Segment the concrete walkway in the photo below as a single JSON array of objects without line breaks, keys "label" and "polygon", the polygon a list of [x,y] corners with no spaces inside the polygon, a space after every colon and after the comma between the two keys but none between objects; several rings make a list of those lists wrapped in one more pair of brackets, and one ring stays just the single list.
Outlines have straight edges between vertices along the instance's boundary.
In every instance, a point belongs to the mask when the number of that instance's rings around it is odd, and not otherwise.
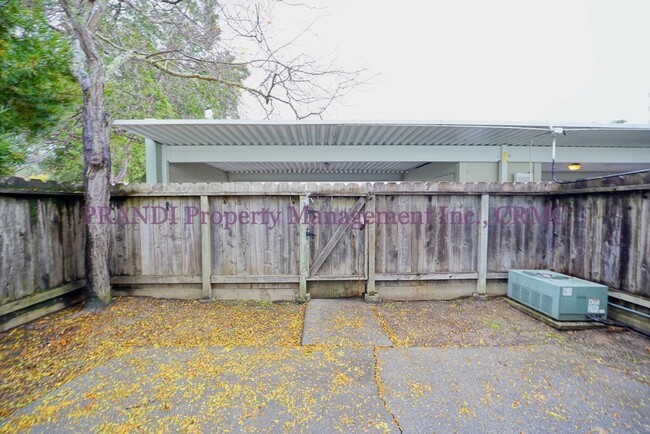
[{"label": "concrete walkway", "polygon": [[0,423],[0,431],[11,431],[27,420],[33,432],[92,432],[122,429],[162,432],[343,432],[470,432],[475,433],[546,432],[650,432],[650,371],[641,364],[641,374],[614,369],[591,352],[615,337],[592,331],[600,339],[587,351],[558,339],[503,346],[433,347],[393,347],[377,307],[358,300],[311,300],[307,308],[301,347],[276,347],[140,348],[131,353],[114,359],[82,375]]},{"label": "concrete walkway", "polygon": [[333,345],[357,347],[392,346],[391,341],[382,327],[371,305],[359,299],[318,299],[309,301],[305,316],[305,322],[302,339],[302,345]]}]

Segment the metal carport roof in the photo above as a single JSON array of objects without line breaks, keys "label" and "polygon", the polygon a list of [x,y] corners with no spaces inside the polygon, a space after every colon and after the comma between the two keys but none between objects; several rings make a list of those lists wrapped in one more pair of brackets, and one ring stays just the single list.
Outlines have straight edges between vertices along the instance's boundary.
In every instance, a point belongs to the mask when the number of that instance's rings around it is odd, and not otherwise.
[{"label": "metal carport roof", "polygon": [[650,165],[650,125],[606,124],[464,122],[330,121],[317,120],[285,121],[217,120],[206,119],[171,120],[116,120],[113,126],[144,137],[147,145],[147,179],[166,182],[170,164],[204,163],[229,174],[310,174],[326,180],[328,174],[381,175],[394,179],[398,175],[432,162],[502,162],[505,157],[511,162],[550,162],[552,138],[557,138],[558,153],[557,162],[577,162],[601,165],[613,163]]},{"label": "metal carport roof", "polygon": [[532,146],[550,146],[552,139],[551,128],[562,128],[564,132],[561,139],[561,146],[574,147],[605,147],[650,148],[650,125],[604,124],[487,123],[446,122],[406,122],[320,121],[267,121],[194,119],[190,120],[116,120],[114,126],[169,146],[213,145],[224,146],[365,146],[423,146],[432,145],[455,146],[528,146],[533,141]]}]

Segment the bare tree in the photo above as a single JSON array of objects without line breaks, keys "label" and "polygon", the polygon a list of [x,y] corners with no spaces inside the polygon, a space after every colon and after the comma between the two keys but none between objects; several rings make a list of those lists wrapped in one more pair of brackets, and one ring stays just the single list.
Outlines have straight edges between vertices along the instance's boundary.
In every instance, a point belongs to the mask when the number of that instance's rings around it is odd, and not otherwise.
[{"label": "bare tree", "polygon": [[[165,74],[190,80],[202,80],[233,88],[253,96],[270,117],[279,106],[287,107],[298,120],[311,116],[321,116],[334,100],[342,96],[359,84],[361,71],[347,71],[336,68],[328,58],[315,59],[305,54],[292,54],[290,49],[301,33],[278,45],[269,34],[269,24],[275,7],[279,4],[289,4],[280,0],[270,0],[254,2],[243,0],[58,0],[59,8],[52,11],[51,26],[69,34],[74,55],[72,68],[83,93],[84,188],[86,208],[108,206],[110,198],[111,160],[108,142],[110,119],[103,103],[108,75],[118,73],[124,62],[140,62]],[[86,259],[88,291],[91,299],[100,304],[110,303],[110,286],[108,264],[108,227],[90,221],[88,225]],[[247,74],[258,81],[251,84],[243,84]],[[295,7],[307,7],[296,3]],[[248,46],[248,52],[240,48]]]}]

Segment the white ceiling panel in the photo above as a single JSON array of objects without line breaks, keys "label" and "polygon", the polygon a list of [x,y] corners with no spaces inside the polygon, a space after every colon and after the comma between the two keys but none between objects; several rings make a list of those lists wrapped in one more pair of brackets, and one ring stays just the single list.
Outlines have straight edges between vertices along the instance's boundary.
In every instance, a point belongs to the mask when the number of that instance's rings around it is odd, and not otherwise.
[{"label": "white ceiling panel", "polygon": [[420,162],[214,162],[209,164],[222,170],[233,173],[343,173],[347,174],[358,173],[364,174],[377,173],[401,173],[424,164]]}]

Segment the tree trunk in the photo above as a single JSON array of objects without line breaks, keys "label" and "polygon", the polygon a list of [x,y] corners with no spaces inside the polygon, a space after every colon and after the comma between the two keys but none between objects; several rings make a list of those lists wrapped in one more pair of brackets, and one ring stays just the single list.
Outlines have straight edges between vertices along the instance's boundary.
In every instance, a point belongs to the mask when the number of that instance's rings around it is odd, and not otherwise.
[{"label": "tree trunk", "polygon": [[[85,206],[91,209],[101,207],[106,207],[110,205],[110,179],[111,167],[109,141],[109,127],[104,106],[104,88],[106,81],[104,68],[100,61],[87,59],[88,75],[79,81],[83,90],[83,133],[82,137],[84,153],[84,190]],[[86,272],[88,299],[88,306],[110,304],[111,294],[108,265],[109,233],[109,226],[92,220],[87,226],[86,259]]]},{"label": "tree trunk", "polygon": [[[66,26],[71,39],[72,47],[72,71],[78,81],[83,93],[83,129],[82,136],[84,164],[84,201],[87,209],[99,209],[110,206],[110,187],[109,182],[111,170],[109,139],[108,120],[104,105],[104,90],[106,82],[106,72],[100,54],[95,45],[94,33],[106,7],[107,0],[58,0],[67,18]],[[109,226],[98,221],[89,221],[86,227],[86,269],[87,307],[104,306],[111,302],[111,295],[108,265],[108,244]]]}]

